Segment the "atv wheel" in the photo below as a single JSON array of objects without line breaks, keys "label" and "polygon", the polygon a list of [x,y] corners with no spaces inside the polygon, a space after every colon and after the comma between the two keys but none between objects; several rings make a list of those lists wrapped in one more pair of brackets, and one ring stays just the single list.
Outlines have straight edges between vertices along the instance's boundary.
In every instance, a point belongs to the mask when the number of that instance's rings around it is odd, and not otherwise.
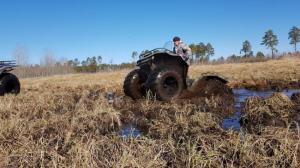
[{"label": "atv wheel", "polygon": [[1,79],[0,80],[0,96],[4,96],[2,95],[9,93],[14,94],[16,95],[20,93],[20,83],[18,79],[15,75],[8,73],[4,73],[6,74],[3,74]]},{"label": "atv wheel", "polygon": [[146,91],[142,86],[142,84],[146,82],[147,78],[147,75],[142,70],[138,69],[131,71],[127,76],[126,76],[123,87],[125,95],[126,95],[132,98],[133,99],[140,99],[146,95]]},{"label": "atv wheel", "polygon": [[157,69],[151,74],[147,82],[152,93],[156,95],[157,100],[167,101],[169,100],[178,98],[184,88],[184,84],[183,82],[182,75],[178,72],[173,70],[165,69]]}]

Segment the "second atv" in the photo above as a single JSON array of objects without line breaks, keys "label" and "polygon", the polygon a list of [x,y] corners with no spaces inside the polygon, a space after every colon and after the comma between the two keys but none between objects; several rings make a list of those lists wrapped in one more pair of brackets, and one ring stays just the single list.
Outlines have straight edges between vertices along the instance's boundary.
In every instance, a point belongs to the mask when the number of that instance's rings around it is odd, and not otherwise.
[{"label": "second atv", "polygon": [[5,94],[9,94],[7,93],[14,94],[19,94],[20,92],[20,84],[19,80],[14,74],[10,73],[15,67],[17,67],[16,63],[13,61],[0,61],[0,96],[2,96]]},{"label": "second atv", "polygon": [[187,78],[188,70],[189,66],[182,58],[182,57],[165,48],[158,48],[151,51],[147,51],[141,54],[140,58],[137,62],[137,68],[129,73],[126,77],[124,83],[123,88],[126,95],[134,99],[140,99],[146,96],[147,92],[149,91],[159,100],[166,101],[174,99],[183,98],[187,95],[192,96],[206,96],[228,94],[232,94],[232,90],[227,86],[227,80],[217,75],[206,74],[197,80],[193,81]]}]

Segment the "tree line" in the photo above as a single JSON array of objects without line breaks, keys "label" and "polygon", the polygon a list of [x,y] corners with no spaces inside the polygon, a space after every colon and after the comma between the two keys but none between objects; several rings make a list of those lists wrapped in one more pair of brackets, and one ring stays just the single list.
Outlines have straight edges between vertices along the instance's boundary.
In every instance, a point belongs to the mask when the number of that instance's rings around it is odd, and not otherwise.
[{"label": "tree line", "polygon": [[[64,67],[64,66],[73,68],[77,72],[96,72],[102,70],[109,70],[127,68],[133,68],[139,54],[136,51],[132,52],[132,63],[114,64],[113,65],[112,61],[108,64],[102,63],[102,56],[96,56],[88,57],[84,60],[80,61],[76,58],[72,60],[63,59],[63,58],[59,60],[55,59],[54,53],[49,50],[45,50],[44,54],[41,58],[39,65],[35,65],[34,67],[59,67],[57,66]],[[215,54],[215,50],[211,43],[205,43],[202,42],[198,43],[194,43],[189,45],[192,51],[191,62],[194,63],[201,63],[208,62]],[[255,57],[259,60],[265,58],[264,53],[258,52],[254,55],[250,41],[245,40],[242,45],[242,49],[240,50],[240,54],[244,54],[242,56],[234,55],[229,56],[225,59],[224,57],[221,57],[217,60],[226,61],[231,61],[236,60],[247,59]],[[266,31],[262,39],[261,45],[263,45],[271,51],[272,58],[275,58],[276,53],[278,52],[277,47],[279,41],[277,35],[271,30]],[[17,46],[13,53],[13,57],[17,62],[18,65],[24,66],[28,66],[32,67],[34,66],[28,64],[29,53],[26,47],[22,46]],[[297,52],[297,45],[300,41],[300,30],[297,26],[293,26],[288,33],[288,39],[290,40],[290,44],[293,45],[294,51]]]},{"label": "tree line", "polygon": [[109,64],[105,63],[102,63],[102,56],[94,56],[92,57],[87,57],[86,60],[81,61],[81,63],[76,57],[74,60],[70,60],[66,62],[67,66],[72,67],[73,67],[76,72],[85,72],[94,73],[99,71],[112,70],[122,69],[129,68],[134,68],[134,64],[130,63],[113,64],[112,59]]},{"label": "tree line", "polygon": [[[266,31],[265,34],[262,39],[261,45],[263,45],[267,47],[267,49],[270,49],[272,58],[275,58],[275,54],[278,52],[277,48],[276,48],[279,43],[278,37],[277,36],[273,31],[271,28],[270,30]],[[298,27],[294,26],[290,29],[290,30],[288,34],[288,39],[290,40],[290,44],[293,45],[295,54],[297,51],[297,45],[300,41],[300,30]],[[248,40],[247,40],[243,42],[243,47],[242,45],[241,53],[243,52],[245,57],[253,56],[252,46]],[[260,57],[264,55],[263,54],[262,52],[258,52],[257,55],[258,56]]]},{"label": "tree line", "polygon": [[[273,59],[274,59],[277,52],[278,52],[277,48],[276,48],[279,43],[278,37],[277,36],[273,31],[271,28],[270,30],[266,31],[262,39],[261,45],[267,46],[266,47],[266,48],[271,50],[271,55]],[[243,53],[245,54],[243,56],[239,56],[233,55],[228,57],[227,60],[234,60],[244,58],[254,57],[251,44],[247,39],[245,42],[244,40],[240,54]],[[288,39],[290,40],[290,44],[293,45],[294,49],[294,52],[297,53],[297,45],[300,41],[300,30],[298,27],[294,26],[290,29],[290,30],[288,34]],[[261,59],[262,59],[266,56],[261,52],[260,51],[256,53],[256,58]]]},{"label": "tree line", "polygon": [[[190,59],[192,64],[193,63],[202,63],[207,62],[215,55],[214,48],[210,42],[206,44],[202,42],[198,43],[194,43],[189,45],[192,51],[192,55]],[[241,56],[239,56],[234,54],[229,56],[225,59],[224,57],[221,57],[217,60],[222,61],[226,61],[231,62],[239,60],[261,61],[261,60],[265,59],[265,55],[263,52],[259,51],[255,54],[253,52],[251,43],[247,40],[245,40],[242,45],[242,49],[240,50],[240,54],[245,54]],[[271,28],[270,30],[266,31],[264,35],[260,44],[266,46],[266,48],[271,50],[271,54],[272,58],[275,58],[276,53],[278,52],[277,48],[276,48],[279,43],[278,37],[277,36],[273,31]],[[297,45],[300,41],[300,30],[297,26],[293,26],[290,30],[288,34],[288,39],[290,40],[290,44],[293,45],[295,53],[297,52]],[[134,51],[133,53],[132,51],[132,59],[134,63],[138,55],[138,52]]]}]

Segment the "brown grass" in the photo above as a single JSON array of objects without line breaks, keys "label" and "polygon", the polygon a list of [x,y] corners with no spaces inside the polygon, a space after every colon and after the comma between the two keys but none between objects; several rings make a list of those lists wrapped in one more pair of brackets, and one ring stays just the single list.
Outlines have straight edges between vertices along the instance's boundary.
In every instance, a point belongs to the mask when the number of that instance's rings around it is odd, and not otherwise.
[{"label": "brown grass", "polygon": [[[190,77],[196,79],[207,73],[216,73],[227,78],[231,87],[240,87],[255,88],[259,89],[261,88],[270,89],[270,87],[290,87],[294,88],[296,87],[300,87],[299,83],[300,75],[300,56],[295,56],[293,57],[284,57],[278,60],[270,60],[266,62],[250,63],[235,63],[215,65],[194,65],[190,67],[189,74]],[[117,70],[119,71],[107,72],[103,72],[92,74],[78,74],[60,75],[49,77],[40,77],[34,79],[30,78],[22,80],[25,88],[28,85],[34,85],[38,84],[41,85],[45,84],[47,85],[51,84],[62,85],[71,85],[73,86],[97,84],[107,86],[113,86],[109,88],[122,88],[123,79],[130,70]]]},{"label": "brown grass", "polygon": [[291,88],[300,87],[300,57],[284,57],[278,60],[270,60],[266,62],[250,63],[228,64],[214,65],[192,66],[190,69],[190,76],[193,78],[197,78],[200,74],[208,72],[215,72],[224,76],[228,78],[230,86],[235,87],[242,87],[258,89],[274,89]]},{"label": "brown grass", "polygon": [[[284,127],[264,126],[259,135],[222,129],[220,125],[223,117],[231,113],[233,109],[224,105],[224,100],[218,97],[189,100],[179,100],[171,102],[160,102],[149,100],[134,101],[124,96],[122,89],[122,82],[129,70],[92,74],[78,74],[40,78],[21,79],[22,91],[19,96],[7,95],[0,98],[0,167],[7,167],[298,167],[300,159],[299,142],[300,142],[298,129],[290,127],[289,119]],[[272,75],[273,71],[292,78],[299,77],[298,71],[300,60],[296,58],[262,63],[244,64],[205,65],[203,66],[191,67],[190,73],[193,78],[204,72],[213,70],[229,77],[231,86],[235,86],[235,83],[252,78],[245,75],[248,71],[255,79],[267,78],[271,80],[279,79],[278,75]],[[277,96],[271,100],[258,100],[258,104],[262,102],[262,107],[277,115],[282,116],[284,109],[296,104],[296,98],[292,101],[283,97]],[[120,128],[129,123],[136,125],[142,132],[142,136],[135,138],[131,137],[125,138],[120,136]],[[109,104],[105,96],[107,91],[115,91],[117,97],[113,105]],[[272,111],[272,107],[280,109]]]},{"label": "brown grass", "polygon": [[72,67],[64,65],[46,66],[42,66],[37,65],[33,66],[25,66],[27,67],[21,66],[16,68],[13,72],[15,74],[19,77],[22,78],[23,78],[42,77],[56,75],[60,75],[74,73],[76,72]]}]

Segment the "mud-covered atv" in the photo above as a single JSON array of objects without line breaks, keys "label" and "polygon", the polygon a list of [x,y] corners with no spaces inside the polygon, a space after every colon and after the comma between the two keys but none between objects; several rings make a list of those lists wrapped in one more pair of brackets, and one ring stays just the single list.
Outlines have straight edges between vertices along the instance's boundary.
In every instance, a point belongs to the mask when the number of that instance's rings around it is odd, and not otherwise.
[{"label": "mud-covered atv", "polygon": [[232,90],[226,85],[227,81],[223,78],[217,75],[206,74],[202,75],[199,79],[195,80],[187,79],[187,75],[189,66],[180,56],[167,49],[161,48],[160,48],[145,52],[140,55],[140,58],[137,62],[137,68],[129,73],[126,77],[124,83],[123,88],[126,95],[134,99],[140,99],[144,97],[149,90],[158,100],[170,100],[174,99],[191,97],[196,96],[206,96],[228,94],[232,94]]},{"label": "mud-covered atv", "polygon": [[8,93],[15,94],[19,94],[20,92],[20,83],[18,79],[14,74],[10,73],[15,67],[17,67],[16,63],[13,61],[0,61],[0,96],[4,96],[3,95]]}]

